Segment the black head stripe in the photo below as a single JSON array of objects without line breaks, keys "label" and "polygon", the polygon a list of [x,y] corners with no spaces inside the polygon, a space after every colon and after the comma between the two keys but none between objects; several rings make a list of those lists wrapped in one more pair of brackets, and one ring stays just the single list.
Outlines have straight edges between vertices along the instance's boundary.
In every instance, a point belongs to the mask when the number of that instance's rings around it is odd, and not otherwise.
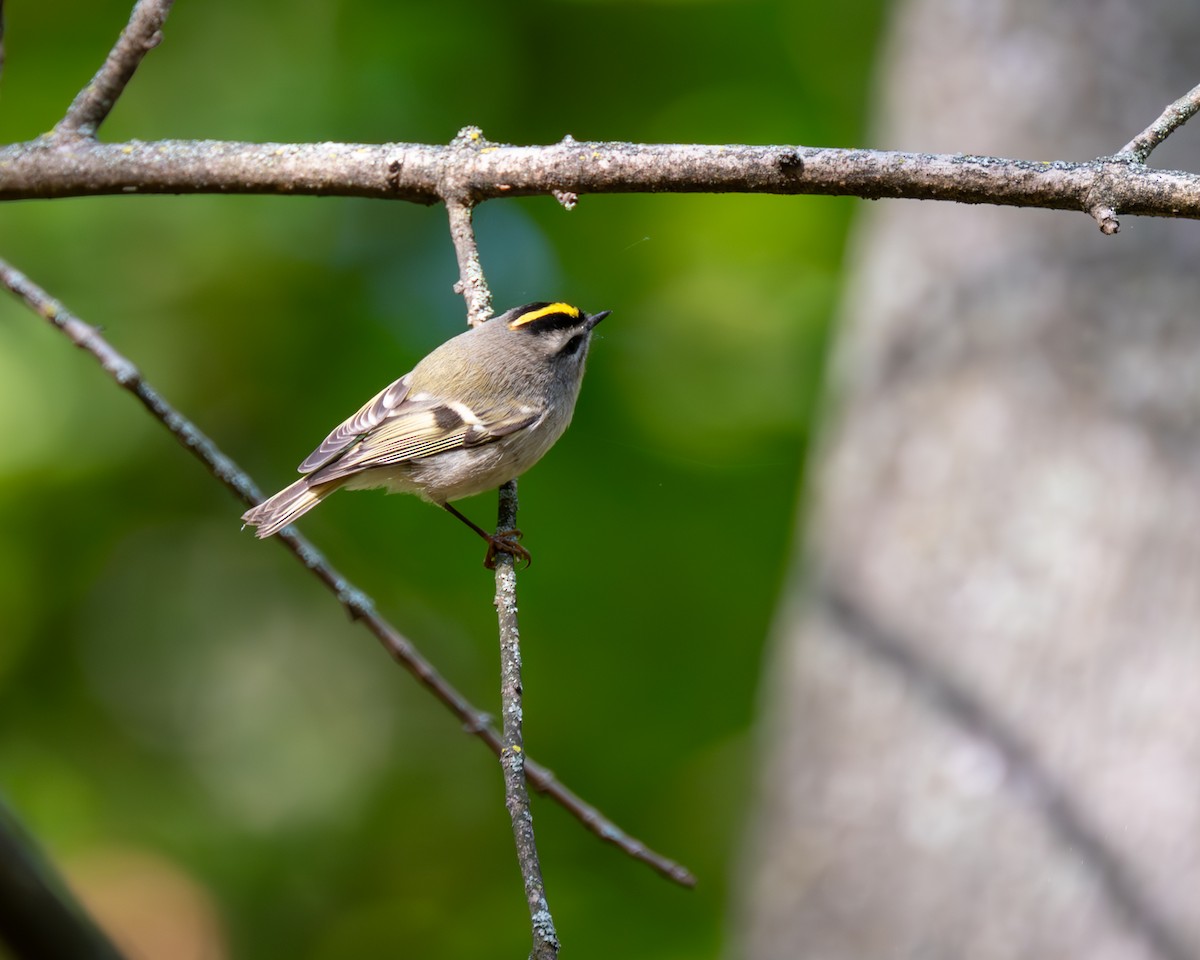
[{"label": "black head stripe", "polygon": [[524,329],[533,333],[544,333],[549,331],[578,326],[584,316],[578,308],[563,302],[535,302],[518,309],[512,319],[508,321],[509,330]]}]

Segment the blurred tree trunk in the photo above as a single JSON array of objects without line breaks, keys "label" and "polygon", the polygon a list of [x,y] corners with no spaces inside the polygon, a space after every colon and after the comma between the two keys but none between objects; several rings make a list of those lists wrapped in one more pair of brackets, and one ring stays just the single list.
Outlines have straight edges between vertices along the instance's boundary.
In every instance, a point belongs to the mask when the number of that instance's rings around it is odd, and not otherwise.
[{"label": "blurred tree trunk", "polygon": [[[779,617],[766,699],[763,787],[743,866],[735,956],[754,958],[1200,958],[1200,232],[1195,224],[1127,219],[1119,236],[1106,239],[1085,216],[896,201],[873,205],[859,223],[834,377],[834,416],[820,456],[806,546]],[[1200,4],[1165,0],[913,0],[898,6],[882,68],[874,146],[1082,159],[1114,152],[1198,80]],[[1196,165],[1200,129],[1185,128],[1152,158],[1157,166]]]}]

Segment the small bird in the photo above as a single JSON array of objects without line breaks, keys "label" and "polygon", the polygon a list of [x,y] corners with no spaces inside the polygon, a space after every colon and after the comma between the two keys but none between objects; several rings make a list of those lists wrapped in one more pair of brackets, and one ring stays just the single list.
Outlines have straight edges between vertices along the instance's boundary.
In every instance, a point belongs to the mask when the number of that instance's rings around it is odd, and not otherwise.
[{"label": "small bird", "polygon": [[484,565],[493,570],[498,552],[530,563],[530,553],[516,541],[523,535],[516,529],[490,534],[455,509],[449,502],[493,489],[523,473],[548,451],[570,424],[580,388],[593,329],[610,311],[590,315],[565,302],[535,302],[512,309],[444,342],[335,429],[298,467],[303,477],[241,516],[260,539],[273,535],[339,489],[387,488],[391,492],[413,493],[453,514],[489,543]]}]

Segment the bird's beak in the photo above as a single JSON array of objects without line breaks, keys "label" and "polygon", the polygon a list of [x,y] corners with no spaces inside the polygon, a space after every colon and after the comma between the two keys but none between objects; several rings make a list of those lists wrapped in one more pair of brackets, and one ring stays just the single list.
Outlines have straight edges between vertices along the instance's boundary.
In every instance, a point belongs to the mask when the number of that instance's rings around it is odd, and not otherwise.
[{"label": "bird's beak", "polygon": [[588,324],[589,330],[592,329],[610,314],[612,311],[605,310],[593,315],[588,318]]}]

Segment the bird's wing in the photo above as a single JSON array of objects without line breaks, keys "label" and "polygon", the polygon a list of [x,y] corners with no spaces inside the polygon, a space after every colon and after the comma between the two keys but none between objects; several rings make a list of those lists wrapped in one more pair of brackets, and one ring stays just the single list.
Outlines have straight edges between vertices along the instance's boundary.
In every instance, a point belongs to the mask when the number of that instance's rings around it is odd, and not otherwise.
[{"label": "bird's wing", "polygon": [[378,426],[401,406],[410,392],[411,374],[407,374],[382,390],[353,415],[333,430],[321,444],[300,464],[298,469],[301,474],[311,473],[327,464],[354,442]]},{"label": "bird's wing", "polygon": [[323,482],[377,467],[384,467],[462,447],[470,447],[492,442],[535,424],[543,417],[544,411],[526,406],[499,407],[480,413],[459,402],[418,395],[409,397],[389,411],[377,426],[358,436],[358,442],[349,445],[341,455],[325,463],[312,479]]}]

